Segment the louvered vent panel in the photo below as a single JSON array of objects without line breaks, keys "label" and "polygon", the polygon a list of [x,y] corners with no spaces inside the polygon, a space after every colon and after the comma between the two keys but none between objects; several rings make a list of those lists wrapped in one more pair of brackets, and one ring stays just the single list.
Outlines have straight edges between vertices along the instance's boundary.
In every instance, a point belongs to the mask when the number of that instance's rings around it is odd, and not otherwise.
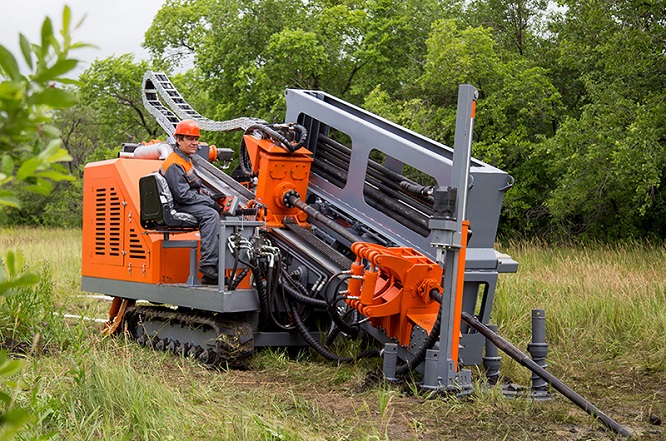
[{"label": "louvered vent panel", "polygon": [[109,191],[109,248],[109,254],[112,256],[121,256],[121,206],[121,202],[114,188],[110,188]]},{"label": "louvered vent panel", "polygon": [[146,259],[146,251],[138,235],[134,229],[130,229],[129,240],[129,257],[132,259]]},{"label": "louvered vent panel", "polygon": [[119,265],[123,265],[122,246],[122,227],[121,223],[122,217],[122,202],[118,190],[113,186],[100,186],[94,189],[95,199],[94,225],[95,231],[94,240],[95,242],[93,260],[100,263]]}]

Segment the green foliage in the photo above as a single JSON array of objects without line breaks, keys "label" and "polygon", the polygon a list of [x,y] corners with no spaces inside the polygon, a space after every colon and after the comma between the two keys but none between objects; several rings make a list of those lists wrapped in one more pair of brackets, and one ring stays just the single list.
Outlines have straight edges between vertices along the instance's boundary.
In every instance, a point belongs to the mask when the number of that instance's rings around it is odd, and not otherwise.
[{"label": "green foliage", "polygon": [[[609,3],[603,0],[550,2],[543,0],[436,1],[432,0],[312,1],[304,3],[281,0],[168,0],[157,14],[143,42],[155,58],[151,63],[137,62],[128,54],[95,62],[82,77],[79,93],[83,106],[57,111],[63,141],[72,156],[71,173],[92,157],[100,157],[99,148],[115,148],[122,142],[136,142],[163,135],[151,117],[144,112],[139,93],[142,76],[149,66],[169,72],[177,63],[192,62],[195,68],[171,79],[200,113],[218,121],[246,115],[281,121],[285,111],[284,88],[320,89],[364,107],[413,130],[449,145],[453,143],[458,84],[469,83],[480,89],[473,147],[473,155],[510,173],[515,179],[515,187],[506,195],[500,228],[501,235],[539,236],[549,239],[580,237],[611,239],[638,236],[666,237],[666,201],[662,189],[666,166],[665,102],[666,60],[662,54],[666,31],[663,0],[639,3],[623,0]],[[209,135],[206,140],[231,149],[238,145],[238,135]]]},{"label": "green foliage", "polygon": [[145,44],[157,58],[179,58],[186,52],[194,57],[197,70],[208,82],[211,98],[218,103],[216,119],[227,119],[241,115],[259,116],[268,119],[281,119],[284,108],[283,92],[285,87],[294,87],[320,89],[342,97],[362,97],[380,82],[392,91],[399,91],[420,69],[419,65],[430,24],[438,11],[452,13],[461,2],[452,2],[448,8],[435,1],[415,1],[375,0],[368,2],[345,1],[339,2],[320,1],[304,3],[277,0],[258,2],[247,0],[227,1],[177,0],[168,2],[156,17],[146,35]]},{"label": "green foliage", "polygon": [[10,378],[16,376],[22,369],[24,363],[20,360],[15,360],[9,359],[5,351],[0,349],[0,440],[4,441],[10,439],[22,429],[22,427],[30,421],[30,414],[25,410],[14,405],[14,398],[4,391],[16,388],[18,383]]},{"label": "green foliage", "polygon": [[563,88],[564,101],[577,104],[555,136],[543,145],[556,154],[550,171],[559,179],[546,203],[558,227],[566,233],[584,233],[587,237],[611,238],[650,235],[663,238],[666,228],[662,184],[666,175],[666,135],[664,123],[666,66],[662,48],[666,30],[663,18],[663,2],[636,4],[629,2],[608,3],[599,1],[567,2],[568,9],[554,25],[559,45],[558,71],[569,70],[576,83],[576,88]]},{"label": "green foliage", "polygon": [[[95,61],[79,78],[80,83],[79,92],[82,103],[87,106],[89,114],[80,117],[94,121],[97,132],[88,134],[91,143],[100,142],[101,146],[112,147],[118,146],[124,142],[138,142],[156,137],[161,130],[153,118],[144,107],[142,102],[141,87],[144,73],[151,69],[151,65],[145,61],[135,62],[133,54],[124,54],[119,56]],[[68,118],[63,118],[63,123],[68,124]],[[80,142],[86,142],[83,138]]]},{"label": "green foliage", "polygon": [[[19,360],[10,360],[4,350],[0,350],[0,440],[9,440],[30,420],[29,414],[23,409],[14,405],[14,398],[4,391],[10,388],[17,388],[17,383],[6,378],[14,376],[23,368],[23,362]],[[24,262],[21,252],[6,251],[0,261],[0,303],[4,308],[5,302],[10,302],[12,298],[20,298],[20,292],[35,284],[39,279],[35,274],[24,270]],[[4,325],[0,332],[0,341],[4,342],[6,338],[4,331],[4,327],[8,327],[6,323],[13,323],[13,317],[8,317],[4,314],[0,313]]]},{"label": "green foliage", "polygon": [[2,165],[0,176],[0,205],[18,207],[20,203],[13,191],[1,188],[15,180],[25,184],[30,191],[45,195],[53,189],[51,182],[70,179],[61,163],[71,159],[65,150],[61,148],[58,130],[50,124],[52,117],[52,109],[71,107],[76,101],[74,95],[62,88],[57,88],[56,84],[69,84],[74,83],[64,76],[76,67],[77,61],[69,57],[69,52],[84,45],[71,42],[70,32],[71,12],[66,6],[63,15],[62,41],[57,39],[50,18],[45,18],[41,30],[41,44],[32,44],[21,33],[20,38],[21,53],[32,74],[28,75],[21,74],[16,57],[3,46],[0,47],[0,150]]},{"label": "green foliage", "polygon": [[[0,44],[0,209],[8,206],[19,208],[21,203],[14,190],[6,188],[8,184],[35,194],[48,195],[52,189],[51,181],[63,181],[73,179],[61,164],[71,159],[58,137],[60,133],[51,123],[53,109],[64,109],[77,103],[74,95],[58,85],[74,84],[65,75],[76,67],[77,60],[69,58],[69,51],[85,46],[71,41],[71,11],[66,5],[63,10],[61,40],[56,37],[51,20],[47,17],[42,24],[40,44],[31,44],[23,34],[19,36],[21,53],[31,73],[25,76],[21,71],[14,55]],[[38,314],[42,320],[46,310],[37,307],[44,299],[30,288],[40,280],[35,274],[25,271],[21,254],[8,251],[3,256],[0,274],[0,299],[2,306],[3,326],[0,331],[3,343],[8,338],[15,339],[25,337],[27,332],[38,333],[34,319]],[[0,440],[10,439],[29,421],[29,413],[14,405],[14,399],[2,390],[9,382],[4,378],[21,370],[22,364],[17,361],[9,360],[4,352],[0,352],[0,433]],[[47,274],[35,288],[40,291],[47,290],[50,279]]]},{"label": "green foliage", "polygon": [[503,49],[512,52],[516,52],[520,55],[534,55],[539,38],[539,33],[543,30],[546,10],[551,2],[544,0],[474,0],[469,3],[466,13],[470,25],[482,25],[491,29],[493,33],[493,39],[500,44]]},{"label": "green foliage", "polygon": [[10,291],[10,295],[0,298],[0,317],[4,325],[0,332],[0,340],[9,346],[22,350],[33,345],[32,350],[37,350],[43,346],[43,342],[51,340],[58,337],[59,320],[54,314],[55,310],[54,301],[54,285],[50,264],[46,264],[39,272],[39,275],[26,271],[22,272],[22,280],[15,280],[16,286]]},{"label": "green foliage", "polygon": [[0,260],[0,265],[3,271],[0,271],[0,293],[6,296],[11,296],[16,294],[16,289],[21,288],[28,287],[38,282],[39,278],[33,273],[24,271],[24,260],[21,252],[6,251]]},{"label": "green foliage", "polygon": [[[79,176],[75,181],[66,181],[56,183],[52,192],[45,196],[33,193],[21,188],[16,189],[16,194],[22,203],[20,208],[10,207],[0,212],[0,225],[7,226],[28,225],[54,227],[80,227],[82,223],[82,214],[83,180]],[[113,157],[113,153],[107,150],[107,156],[101,156],[100,160]]]}]

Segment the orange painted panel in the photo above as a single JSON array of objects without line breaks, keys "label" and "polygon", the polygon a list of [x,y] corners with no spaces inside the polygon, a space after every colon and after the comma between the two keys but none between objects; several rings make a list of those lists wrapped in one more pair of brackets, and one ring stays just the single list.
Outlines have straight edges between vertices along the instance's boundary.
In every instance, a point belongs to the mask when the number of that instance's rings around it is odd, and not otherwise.
[{"label": "orange painted panel", "polygon": [[[159,233],[148,234],[140,225],[140,206],[139,183],[140,178],[158,170],[163,161],[122,158],[87,164],[84,170],[83,240],[82,249],[82,275],[85,276],[156,284],[161,283],[185,283],[189,274],[189,249],[162,248],[163,235]],[[198,239],[198,233],[189,233],[172,236],[172,240]]]}]

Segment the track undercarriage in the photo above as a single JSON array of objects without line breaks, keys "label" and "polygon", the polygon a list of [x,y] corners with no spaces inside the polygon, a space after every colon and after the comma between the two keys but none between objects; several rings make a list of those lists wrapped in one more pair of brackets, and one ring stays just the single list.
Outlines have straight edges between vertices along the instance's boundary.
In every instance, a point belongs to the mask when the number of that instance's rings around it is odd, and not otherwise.
[{"label": "track undercarriage", "polygon": [[127,308],[121,327],[142,346],[149,346],[157,350],[168,351],[176,355],[196,359],[209,367],[222,367],[243,368],[254,349],[254,336],[252,328],[249,323],[239,320],[222,319],[214,314],[198,311],[181,311],[161,306],[134,306]]}]

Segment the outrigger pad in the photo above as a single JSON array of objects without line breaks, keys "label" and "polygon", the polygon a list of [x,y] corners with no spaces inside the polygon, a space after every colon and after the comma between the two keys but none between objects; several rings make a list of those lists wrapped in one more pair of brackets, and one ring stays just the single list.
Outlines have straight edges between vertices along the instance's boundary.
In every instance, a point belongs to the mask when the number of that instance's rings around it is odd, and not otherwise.
[{"label": "outrigger pad", "polygon": [[165,178],[159,172],[155,172],[143,177],[139,179],[140,201],[140,215],[142,227],[146,229],[173,228],[198,228],[198,222],[196,218],[191,214],[176,211],[174,204],[172,195]]}]

